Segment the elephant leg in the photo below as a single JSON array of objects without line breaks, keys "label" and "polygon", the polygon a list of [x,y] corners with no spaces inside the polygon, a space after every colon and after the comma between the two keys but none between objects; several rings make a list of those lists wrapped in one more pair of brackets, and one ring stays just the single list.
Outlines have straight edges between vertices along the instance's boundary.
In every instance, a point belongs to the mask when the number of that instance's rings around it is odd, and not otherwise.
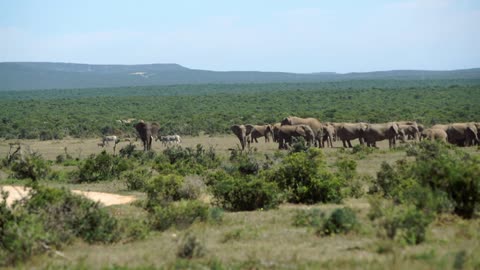
[{"label": "elephant leg", "polygon": [[347,140],[348,146],[349,148],[353,148],[353,147],[350,140]]},{"label": "elephant leg", "polygon": [[342,140],[343,146],[345,148],[347,148],[346,140]]}]

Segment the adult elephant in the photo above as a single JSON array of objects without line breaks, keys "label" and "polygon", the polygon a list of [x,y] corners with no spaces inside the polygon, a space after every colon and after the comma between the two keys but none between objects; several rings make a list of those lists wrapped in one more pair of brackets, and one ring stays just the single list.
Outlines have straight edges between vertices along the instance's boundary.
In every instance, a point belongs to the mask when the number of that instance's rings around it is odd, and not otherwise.
[{"label": "adult elephant", "polygon": [[310,126],[310,127],[314,133],[314,137],[320,148],[321,143],[319,133],[323,132],[322,131],[322,125],[320,121],[318,119],[314,118],[303,118],[292,116],[288,116],[281,121],[281,125],[283,126],[288,125],[306,125]]},{"label": "adult elephant", "polygon": [[144,147],[144,151],[148,151],[151,150],[151,145],[154,138],[158,136],[158,132],[160,128],[160,126],[156,123],[146,123],[142,120],[134,126],[139,136],[139,137],[142,141]]},{"label": "adult elephant", "polygon": [[420,130],[418,125],[416,121],[399,121],[395,123],[399,124],[398,125],[400,130],[402,130],[405,136],[409,139],[411,138],[416,140],[420,140]]},{"label": "adult elephant", "polygon": [[343,145],[346,149],[348,147],[352,148],[351,140],[358,139],[361,145],[362,144],[364,143],[363,139],[364,133],[367,128],[367,124],[362,122],[358,123],[344,123],[338,124],[337,130],[336,131],[336,135],[338,139],[342,141]]},{"label": "adult elephant", "polygon": [[322,123],[322,130],[318,135],[320,136],[321,146],[321,147],[325,147],[325,142],[327,143],[326,147],[333,147],[333,142],[335,139],[335,128],[332,124],[328,123],[324,123],[323,125]]},{"label": "adult elephant", "polygon": [[444,129],[438,129],[430,128],[428,129],[424,129],[421,134],[421,136],[424,140],[425,139],[433,141],[441,141],[446,143],[448,138],[448,136]]},{"label": "adult elephant", "polygon": [[230,128],[232,132],[236,135],[240,142],[242,149],[243,151],[248,141],[247,137],[249,136],[252,130],[253,126],[254,125],[232,125]]},{"label": "adult elephant", "polygon": [[282,126],[279,128],[278,137],[279,149],[287,149],[287,144],[292,144],[293,142],[293,138],[302,137],[304,138],[308,145],[312,145],[315,137],[315,135],[313,131],[310,126],[306,125],[288,125],[286,126]]},{"label": "adult elephant", "polygon": [[479,142],[478,134],[478,130],[475,123],[454,123],[449,125],[446,131],[448,137],[448,141],[453,144],[460,146],[468,146],[473,145]]},{"label": "adult elephant", "polygon": [[267,124],[268,125],[249,125],[247,126],[251,126],[250,138],[250,142],[254,142],[258,143],[258,142],[257,138],[264,137],[265,137],[265,142],[269,142],[271,137],[273,136],[273,129],[271,125]]},{"label": "adult elephant", "polygon": [[273,138],[273,142],[278,142],[278,133],[281,126],[281,123],[274,123],[276,124],[272,125]]},{"label": "adult elephant", "polygon": [[368,124],[366,129],[364,133],[364,139],[367,144],[367,146],[372,147],[376,147],[376,142],[388,139],[389,143],[389,148],[395,147],[396,141],[396,137],[400,134],[400,130],[398,124],[394,122],[388,122],[390,123],[374,124]]}]

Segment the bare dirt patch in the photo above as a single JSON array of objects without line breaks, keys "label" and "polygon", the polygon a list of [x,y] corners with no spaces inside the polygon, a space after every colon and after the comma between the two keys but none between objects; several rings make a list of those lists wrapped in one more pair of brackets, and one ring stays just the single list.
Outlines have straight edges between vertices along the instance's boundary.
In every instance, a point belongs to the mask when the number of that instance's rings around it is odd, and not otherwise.
[{"label": "bare dirt patch", "polygon": [[[73,193],[81,195],[86,197],[91,200],[100,202],[102,205],[106,206],[123,204],[127,204],[137,199],[133,196],[119,195],[110,193],[100,192],[84,191],[76,190],[72,190]],[[29,192],[29,189],[22,186],[1,186],[0,189],[2,191],[6,191],[10,194],[7,198],[7,204],[10,205],[15,201],[27,197]]]}]

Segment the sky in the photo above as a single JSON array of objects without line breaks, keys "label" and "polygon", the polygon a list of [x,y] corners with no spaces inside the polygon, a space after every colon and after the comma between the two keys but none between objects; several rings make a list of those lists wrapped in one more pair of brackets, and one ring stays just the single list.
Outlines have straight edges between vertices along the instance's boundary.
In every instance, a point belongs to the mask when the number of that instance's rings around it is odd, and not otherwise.
[{"label": "sky", "polygon": [[316,0],[247,0],[237,1],[215,0],[156,0],[81,0],[16,0],[0,2],[0,62],[24,61],[39,62],[59,62],[97,64],[131,64],[176,63],[190,68],[222,71],[247,70],[296,72],[300,73],[323,72],[357,72],[406,69],[450,70],[480,67],[480,0],[340,0],[336,1]]}]

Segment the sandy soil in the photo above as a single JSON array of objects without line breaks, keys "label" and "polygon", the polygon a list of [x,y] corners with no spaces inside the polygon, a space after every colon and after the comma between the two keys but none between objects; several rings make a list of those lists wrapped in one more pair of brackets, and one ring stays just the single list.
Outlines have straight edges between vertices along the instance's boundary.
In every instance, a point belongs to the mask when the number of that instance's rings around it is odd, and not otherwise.
[{"label": "sandy soil", "polygon": [[[77,190],[72,190],[73,193],[77,194],[82,195],[94,201],[98,201],[102,204],[106,206],[122,204],[127,204],[137,199],[133,196],[129,196],[100,192],[83,191]],[[23,198],[28,196],[29,189],[21,186],[1,186],[0,190],[5,191],[9,193],[7,200],[7,204],[10,205],[15,201]]]}]

